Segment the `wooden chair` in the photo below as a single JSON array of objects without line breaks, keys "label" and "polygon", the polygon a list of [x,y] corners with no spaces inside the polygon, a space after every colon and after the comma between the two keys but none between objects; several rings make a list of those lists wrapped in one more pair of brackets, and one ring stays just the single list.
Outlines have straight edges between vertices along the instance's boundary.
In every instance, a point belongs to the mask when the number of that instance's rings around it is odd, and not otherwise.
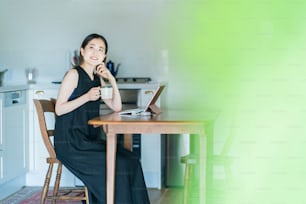
[{"label": "wooden chair", "polygon": [[[213,168],[215,166],[223,166],[225,176],[224,180],[230,181],[232,177],[232,172],[231,167],[233,162],[233,158],[229,154],[234,138],[234,131],[232,127],[229,132],[221,151],[219,154],[214,154],[213,149],[214,143],[213,136],[209,138],[208,142],[208,146],[207,146],[209,154],[207,158],[208,159],[207,164],[207,181],[206,181],[208,186],[213,186],[214,181]],[[192,153],[181,157],[181,163],[185,164],[184,187],[184,199],[183,203],[186,204],[188,203],[188,198],[192,197],[190,194],[195,192],[190,192],[190,178],[193,174],[195,166],[199,164],[199,156]],[[210,134],[213,135],[213,122],[209,128]],[[230,121],[234,121],[234,116],[230,116]]]},{"label": "wooden chair", "polygon": [[[39,124],[43,141],[47,149],[49,156],[46,161],[49,165],[48,170],[46,174],[44,185],[41,194],[41,204],[45,203],[47,199],[51,199],[53,204],[55,204],[57,199],[58,200],[84,201],[86,201],[86,204],[90,204],[89,203],[87,187],[82,187],[64,188],[60,188],[60,181],[62,170],[62,166],[61,162],[57,159],[52,140],[54,136],[54,129],[48,129],[45,117],[45,113],[53,113],[55,118],[55,99],[47,100],[42,99],[42,100],[33,99],[36,108]],[[48,195],[50,180],[51,180],[52,172],[54,164],[57,164],[57,171],[52,195]]]}]

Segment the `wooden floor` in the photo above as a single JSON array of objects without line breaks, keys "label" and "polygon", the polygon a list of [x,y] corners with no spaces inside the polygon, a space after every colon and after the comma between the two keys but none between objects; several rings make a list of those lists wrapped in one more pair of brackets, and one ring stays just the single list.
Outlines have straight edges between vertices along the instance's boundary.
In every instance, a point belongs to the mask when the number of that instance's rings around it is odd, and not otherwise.
[{"label": "wooden floor", "polygon": [[178,188],[167,188],[165,189],[150,189],[148,190],[149,194],[149,199],[150,197],[151,204],[181,204],[183,200],[183,190]]}]

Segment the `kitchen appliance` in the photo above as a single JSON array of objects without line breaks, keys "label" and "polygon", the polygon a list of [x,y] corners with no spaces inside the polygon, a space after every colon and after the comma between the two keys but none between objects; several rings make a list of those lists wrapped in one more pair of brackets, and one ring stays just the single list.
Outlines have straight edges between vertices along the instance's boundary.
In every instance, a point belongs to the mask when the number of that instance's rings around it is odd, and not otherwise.
[{"label": "kitchen appliance", "polygon": [[151,78],[149,77],[118,77],[120,78],[116,78],[117,83],[121,84],[124,83],[147,83],[151,81]]}]

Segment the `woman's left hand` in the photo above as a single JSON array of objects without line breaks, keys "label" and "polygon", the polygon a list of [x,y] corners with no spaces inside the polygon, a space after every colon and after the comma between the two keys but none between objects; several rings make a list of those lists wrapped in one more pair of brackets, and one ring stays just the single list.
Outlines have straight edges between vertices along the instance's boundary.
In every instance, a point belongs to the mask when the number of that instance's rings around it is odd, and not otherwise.
[{"label": "woman's left hand", "polygon": [[104,63],[97,65],[96,72],[99,76],[109,80],[114,77],[113,76],[111,73],[106,67]]}]

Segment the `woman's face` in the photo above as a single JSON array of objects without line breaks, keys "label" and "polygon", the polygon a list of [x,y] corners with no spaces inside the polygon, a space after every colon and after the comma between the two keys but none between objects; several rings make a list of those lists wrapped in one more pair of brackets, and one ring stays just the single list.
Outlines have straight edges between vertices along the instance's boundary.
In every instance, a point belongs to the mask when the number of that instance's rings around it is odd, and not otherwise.
[{"label": "woman's face", "polygon": [[101,64],[106,56],[105,51],[105,46],[104,41],[98,38],[96,38],[89,41],[89,43],[84,47],[86,48],[81,48],[81,55],[82,55],[84,60],[83,63],[84,63],[96,66],[96,65]]}]

